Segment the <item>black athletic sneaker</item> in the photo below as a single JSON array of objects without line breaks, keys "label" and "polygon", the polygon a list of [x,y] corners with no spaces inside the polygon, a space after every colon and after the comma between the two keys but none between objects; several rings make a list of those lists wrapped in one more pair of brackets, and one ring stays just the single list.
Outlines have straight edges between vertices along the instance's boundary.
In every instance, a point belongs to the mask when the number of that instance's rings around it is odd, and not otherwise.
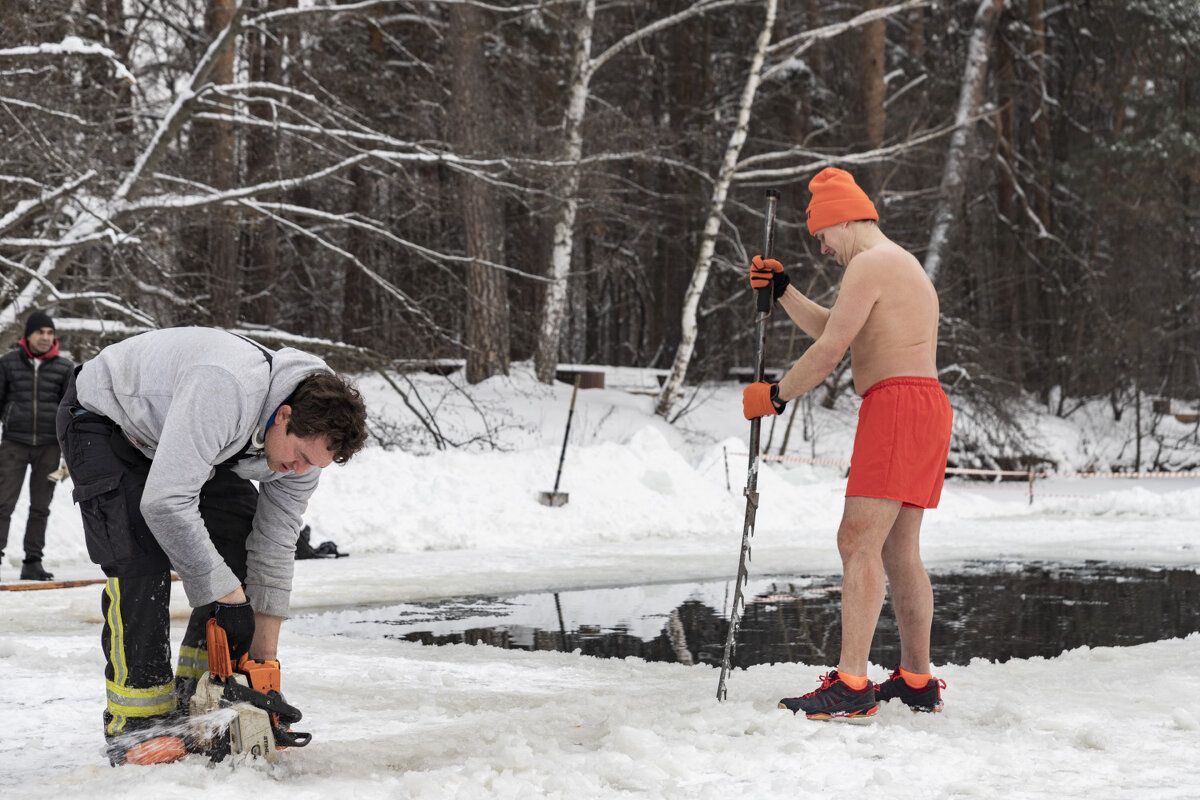
[{"label": "black athletic sneaker", "polygon": [[939,691],[946,686],[945,681],[931,677],[922,689],[912,689],[901,676],[898,667],[885,682],[876,685],[875,696],[878,701],[885,702],[897,697],[914,712],[940,712],[944,706]]},{"label": "black athletic sneaker", "polygon": [[869,682],[863,690],[855,691],[842,681],[835,670],[821,677],[821,686],[816,690],[800,697],[784,698],[777,705],[795,713],[803,712],[808,719],[827,720],[834,718],[864,718],[874,715],[879,708],[875,695],[875,684]]}]

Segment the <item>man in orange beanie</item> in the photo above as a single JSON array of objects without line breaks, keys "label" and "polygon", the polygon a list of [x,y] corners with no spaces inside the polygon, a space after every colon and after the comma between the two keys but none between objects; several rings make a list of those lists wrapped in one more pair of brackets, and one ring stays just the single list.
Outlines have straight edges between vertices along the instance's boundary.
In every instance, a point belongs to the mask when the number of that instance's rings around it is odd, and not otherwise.
[{"label": "man in orange beanie", "polygon": [[[821,687],[803,696],[781,699],[779,706],[814,719],[869,717],[877,712],[878,701],[898,698],[913,711],[940,711],[942,682],[930,674],[929,643],[933,612],[933,592],[919,552],[919,534],[924,510],[938,505],[947,461],[952,419],[951,406],[937,379],[936,357],[939,305],[936,289],[915,257],[881,233],[876,208],[847,171],[827,167],[810,181],[811,202],[807,210],[808,231],[820,241],[822,254],[832,254],[845,271],[833,308],[823,308],[791,286],[780,262],[755,256],[751,268],[751,286],[770,289],[789,317],[815,341],[777,384],[755,382],[744,391],[744,415],[749,419],[781,412],[787,402],[817,386],[833,371],[849,348],[855,388],[862,398],[838,542],[843,565],[841,654],[837,669],[822,677]],[[868,679],[868,656],[888,583],[901,637],[901,660],[889,679],[878,686]]]}]

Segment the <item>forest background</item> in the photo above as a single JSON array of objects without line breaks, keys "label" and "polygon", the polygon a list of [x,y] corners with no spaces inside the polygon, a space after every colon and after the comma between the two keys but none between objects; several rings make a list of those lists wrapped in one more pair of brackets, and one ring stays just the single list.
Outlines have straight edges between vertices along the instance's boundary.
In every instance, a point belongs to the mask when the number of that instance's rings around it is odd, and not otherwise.
[{"label": "forest background", "polygon": [[[753,364],[755,337],[745,264],[763,243],[765,189],[780,191],[776,250],[798,288],[828,306],[841,276],[803,226],[809,179],[826,165],[851,169],[879,209],[883,231],[921,259],[941,295],[940,371],[947,389],[987,412],[980,445],[1023,459],[1013,404],[1033,398],[1063,417],[1100,398],[1121,415],[1164,414],[1200,403],[1200,3],[1190,0],[820,2],[813,0],[559,0],[313,2],[294,0],[2,0],[0,12],[0,338],[14,342],[32,308],[50,308],[64,346],[82,360],[109,342],[148,328],[201,323],[244,331],[267,343],[299,343],[345,368],[378,370],[422,410],[404,371],[464,361],[466,381],[477,383],[530,359],[541,381],[552,382],[560,363],[653,367],[665,372],[656,411],[673,420],[703,398],[702,386]],[[767,364],[778,371],[807,345],[781,313],[772,318]],[[827,406],[851,390],[846,360],[815,395]]]}]

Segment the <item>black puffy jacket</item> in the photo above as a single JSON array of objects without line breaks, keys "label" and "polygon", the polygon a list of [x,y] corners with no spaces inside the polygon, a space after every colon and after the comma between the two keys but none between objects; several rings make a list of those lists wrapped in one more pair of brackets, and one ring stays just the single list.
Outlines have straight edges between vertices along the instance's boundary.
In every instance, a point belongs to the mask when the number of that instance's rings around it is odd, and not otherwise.
[{"label": "black puffy jacket", "polygon": [[0,409],[3,425],[3,439],[30,446],[48,445],[56,442],[56,412],[74,366],[71,360],[62,356],[42,360],[36,372],[31,359],[21,346],[0,357]]}]

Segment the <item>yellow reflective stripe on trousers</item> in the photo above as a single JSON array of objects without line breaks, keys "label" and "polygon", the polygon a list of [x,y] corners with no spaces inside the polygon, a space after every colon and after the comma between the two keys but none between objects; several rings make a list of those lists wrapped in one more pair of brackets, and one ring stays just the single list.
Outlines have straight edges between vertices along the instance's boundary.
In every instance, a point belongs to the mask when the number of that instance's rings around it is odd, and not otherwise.
[{"label": "yellow reflective stripe on trousers", "polygon": [[109,735],[116,735],[123,730],[128,719],[155,716],[170,713],[176,706],[173,682],[149,688],[134,688],[123,685],[128,681],[128,667],[125,656],[124,639],[125,630],[121,613],[121,584],[119,578],[110,578],[105,584],[105,592],[109,600],[106,621],[109,631],[109,659],[115,679],[107,681],[107,706],[111,719],[106,728]]},{"label": "yellow reflective stripe on trousers", "polygon": [[207,648],[201,648],[181,646],[175,674],[177,678],[184,678],[199,679],[208,669]]},{"label": "yellow reflective stripe on trousers", "polygon": [[159,686],[147,688],[135,688],[119,686],[111,681],[107,681],[107,694],[108,708],[111,714],[127,717],[146,717],[166,714],[174,710],[176,704],[173,681]]},{"label": "yellow reflective stripe on trousers", "polygon": [[113,682],[117,685],[124,685],[128,676],[128,670],[125,658],[124,647],[124,633],[123,620],[121,614],[121,587],[119,578],[109,578],[106,583],[105,590],[108,600],[106,623],[109,629],[109,662],[112,668],[114,676]]}]

